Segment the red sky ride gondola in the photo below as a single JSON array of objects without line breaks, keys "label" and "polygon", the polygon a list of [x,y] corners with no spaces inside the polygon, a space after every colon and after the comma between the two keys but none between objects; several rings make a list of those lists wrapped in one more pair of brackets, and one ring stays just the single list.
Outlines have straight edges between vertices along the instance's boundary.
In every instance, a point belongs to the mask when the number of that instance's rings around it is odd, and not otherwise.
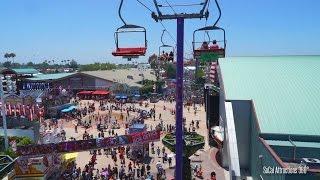
[{"label": "red sky ride gondola", "polygon": [[[118,12],[120,18],[124,25],[118,28],[114,35],[115,35],[115,39],[116,49],[112,53],[113,56],[120,56],[129,60],[130,60],[133,58],[137,58],[140,56],[144,56],[146,53],[147,47],[146,30],[144,27],[136,25],[131,24],[127,24],[124,20],[121,15],[121,11],[123,2],[123,0],[121,0]],[[122,33],[140,33],[144,34],[144,45],[139,47],[121,47],[119,44],[119,35]]]}]

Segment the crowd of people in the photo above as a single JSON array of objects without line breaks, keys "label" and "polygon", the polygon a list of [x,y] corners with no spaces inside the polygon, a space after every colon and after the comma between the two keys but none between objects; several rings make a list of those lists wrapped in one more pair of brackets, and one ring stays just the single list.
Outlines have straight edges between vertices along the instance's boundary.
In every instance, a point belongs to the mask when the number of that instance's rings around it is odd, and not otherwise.
[{"label": "crowd of people", "polygon": [[[126,162],[126,157],[128,158],[130,149],[127,149],[131,146],[125,147],[121,147],[105,149],[103,154],[98,150],[93,150],[91,154],[91,158],[89,162],[85,165],[83,169],[77,166],[74,161],[68,164],[66,168],[62,174],[60,179],[85,180],[94,180],[99,179],[104,180],[117,179],[126,180],[147,179],[151,179],[166,180],[166,172],[163,165],[168,163],[170,168],[172,165],[172,156],[169,157],[164,147],[160,150],[159,146],[155,152],[154,147],[154,143],[151,144],[152,150],[152,154],[157,154],[158,158],[162,158],[162,163],[159,159],[156,164],[157,174],[155,178],[150,171],[151,169],[150,164],[146,163],[143,161],[139,161],[136,159],[129,160],[129,162]],[[96,167],[97,161],[100,155],[112,156],[113,164],[108,163],[105,168],[100,169]],[[119,158],[120,166],[117,162]]]},{"label": "crowd of people", "polygon": [[[110,151],[108,150],[105,151],[106,155],[111,155],[114,162],[114,165],[109,164],[104,168],[96,168],[97,160],[98,156],[100,155],[97,150],[94,150],[90,160],[84,167],[82,170],[73,163],[72,162],[71,168],[67,168],[67,170],[63,173],[62,177],[66,179],[70,178],[70,179],[93,180],[99,179],[103,180],[118,179],[131,180],[140,179],[154,179],[150,171],[151,168],[150,165],[134,160],[127,163],[126,162],[124,157],[126,153],[123,146],[119,148],[112,148]],[[116,162],[119,157],[120,163],[120,167]]]},{"label": "crowd of people", "polygon": [[[145,124],[146,120],[157,121],[156,125],[145,125],[148,130],[160,129],[163,133],[175,133],[175,125],[170,123],[163,119],[162,112],[157,112],[154,104],[150,105],[148,102],[140,103],[127,103],[113,100],[85,101],[77,101],[77,107],[76,111],[70,113],[64,114],[63,118],[69,118],[68,122],[73,122],[75,133],[79,133],[79,128],[84,129],[81,136],[83,140],[116,136],[119,128],[127,129],[131,124]],[[164,147],[156,147],[152,141],[150,148],[151,155],[156,163],[156,168],[157,172],[154,178],[152,175],[150,165],[143,160],[145,156],[142,151],[139,156],[133,156],[133,151],[130,151],[130,146],[115,148],[98,149],[90,151],[91,159],[82,169],[74,163],[69,166],[61,176],[65,178],[68,177],[71,179],[154,179],[167,179],[164,164],[167,167],[172,167],[173,159],[174,156],[169,156]],[[106,167],[100,168],[96,167],[97,159],[102,156],[110,157],[113,161],[106,163]],[[193,120],[187,129],[194,132],[195,128],[199,129],[199,121]],[[175,117],[175,108],[163,106],[163,111]],[[166,102],[174,103],[174,95],[168,95],[160,98]],[[58,121],[52,120],[45,126],[52,128],[58,128]],[[76,140],[76,138],[65,139],[66,135],[64,131],[61,131],[62,140]],[[189,113],[192,106],[185,104]],[[98,130],[98,135],[94,135],[92,129]],[[197,109],[194,103],[193,109],[196,116]],[[63,121],[59,120],[60,126],[63,130]]]}]

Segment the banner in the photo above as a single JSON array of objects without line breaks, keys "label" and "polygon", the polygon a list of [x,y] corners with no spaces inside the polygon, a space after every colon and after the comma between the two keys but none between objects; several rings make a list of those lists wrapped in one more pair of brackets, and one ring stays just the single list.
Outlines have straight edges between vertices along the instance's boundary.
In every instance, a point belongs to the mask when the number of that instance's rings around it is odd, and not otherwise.
[{"label": "banner", "polygon": [[21,156],[34,155],[48,154],[53,153],[60,153],[86,151],[93,149],[97,149],[115,147],[133,144],[144,143],[160,140],[160,131],[154,130],[156,131],[149,131],[137,133],[126,135],[115,136],[113,137],[101,138],[86,140],[82,140],[62,142],[54,144],[54,143],[37,145],[17,146],[17,154]]}]

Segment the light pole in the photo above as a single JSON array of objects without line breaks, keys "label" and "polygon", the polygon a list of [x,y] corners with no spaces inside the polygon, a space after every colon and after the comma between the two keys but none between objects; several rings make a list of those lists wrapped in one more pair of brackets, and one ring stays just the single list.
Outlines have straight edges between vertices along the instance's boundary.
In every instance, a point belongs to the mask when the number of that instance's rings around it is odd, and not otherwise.
[{"label": "light pole", "polygon": [[4,100],[4,95],[2,81],[2,76],[0,76],[0,91],[1,107],[1,111],[3,122],[4,135],[5,145],[5,150],[9,149],[8,148],[8,142],[7,129],[6,116],[6,112]]}]

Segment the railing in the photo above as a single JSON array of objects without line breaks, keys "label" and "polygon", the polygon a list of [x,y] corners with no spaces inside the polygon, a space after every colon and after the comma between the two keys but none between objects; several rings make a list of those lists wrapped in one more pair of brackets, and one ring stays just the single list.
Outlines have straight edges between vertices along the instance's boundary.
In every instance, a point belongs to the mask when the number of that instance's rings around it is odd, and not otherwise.
[{"label": "railing", "polygon": [[263,180],[265,179],[261,176],[263,175],[259,175],[260,179]]},{"label": "railing", "polygon": [[4,167],[0,169],[0,179],[3,179],[7,174],[13,170],[14,164],[14,163],[16,159],[13,160],[10,156],[6,155],[2,156],[0,156],[0,160],[3,161],[3,160],[6,162],[2,163],[1,161],[0,165],[4,165]]}]

